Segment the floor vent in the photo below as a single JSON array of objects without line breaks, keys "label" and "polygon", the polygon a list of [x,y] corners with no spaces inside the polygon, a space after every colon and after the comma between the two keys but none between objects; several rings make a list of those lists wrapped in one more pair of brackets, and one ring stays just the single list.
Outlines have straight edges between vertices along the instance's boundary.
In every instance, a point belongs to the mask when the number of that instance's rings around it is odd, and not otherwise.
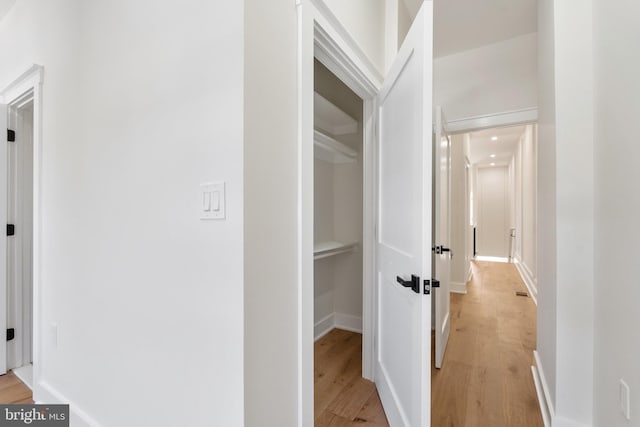
[{"label": "floor vent", "polygon": [[528,293],[523,291],[517,291],[515,292],[516,296],[528,297]]}]

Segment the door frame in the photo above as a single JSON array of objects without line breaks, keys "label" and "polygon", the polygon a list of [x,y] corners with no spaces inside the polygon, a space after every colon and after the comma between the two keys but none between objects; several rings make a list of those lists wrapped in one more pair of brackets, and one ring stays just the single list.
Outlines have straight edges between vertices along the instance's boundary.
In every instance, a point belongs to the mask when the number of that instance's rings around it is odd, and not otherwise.
[{"label": "door frame", "polygon": [[[33,315],[32,347],[33,357],[33,387],[37,385],[41,377],[41,346],[42,340],[41,321],[41,298],[42,294],[41,275],[41,239],[42,217],[42,134],[43,91],[44,75],[44,67],[37,65],[33,65],[6,87],[0,91],[0,102],[7,104],[9,110],[16,109],[29,102],[33,101],[33,209],[32,259],[33,303],[32,309]],[[7,209],[7,200],[0,200],[0,209]]]},{"label": "door frame", "polygon": [[538,122],[538,109],[535,107],[526,109],[510,111],[498,113],[451,120],[447,122],[448,130],[450,135],[461,134],[491,128],[514,126]]},{"label": "door frame", "polygon": [[313,253],[314,225],[313,192],[314,188],[313,103],[313,66],[315,57],[363,100],[363,333],[362,376],[374,381],[375,305],[376,260],[375,245],[377,163],[376,142],[376,97],[382,84],[382,76],[331,11],[322,0],[298,0],[296,4],[298,25],[297,83],[298,95],[298,234],[297,250],[298,330],[298,426],[313,425],[314,413],[314,261]]},{"label": "door frame", "polygon": [[[25,110],[30,103],[33,113],[33,92],[31,91],[14,103],[8,105],[8,128],[16,130],[16,142],[10,146],[16,151],[14,159],[9,159],[7,165],[15,159],[19,161],[13,165],[12,171],[14,181],[13,188],[9,188],[9,199],[14,201],[13,211],[14,217],[13,222],[18,232],[14,238],[14,265],[7,265],[7,272],[13,271],[14,279],[12,283],[7,283],[7,313],[12,316],[9,324],[14,325],[16,331],[13,345],[7,344],[7,370],[25,367],[31,362],[26,358],[28,353],[32,353],[33,337],[33,330],[32,321],[26,319],[33,313],[33,299],[32,290],[26,291],[24,285],[25,274],[30,278],[33,268],[25,269],[25,260],[31,266],[31,249],[27,253],[24,249],[31,246],[33,225],[29,224],[28,231],[23,219],[24,210],[23,193],[26,189],[33,190],[33,183],[26,184],[21,180],[25,173],[33,176],[33,164],[25,171],[20,168],[24,165],[23,161],[33,162],[33,154],[25,145],[25,141],[29,141],[28,145],[32,147],[33,129],[33,122],[28,130],[23,127]],[[14,310],[9,309],[13,304]]]}]

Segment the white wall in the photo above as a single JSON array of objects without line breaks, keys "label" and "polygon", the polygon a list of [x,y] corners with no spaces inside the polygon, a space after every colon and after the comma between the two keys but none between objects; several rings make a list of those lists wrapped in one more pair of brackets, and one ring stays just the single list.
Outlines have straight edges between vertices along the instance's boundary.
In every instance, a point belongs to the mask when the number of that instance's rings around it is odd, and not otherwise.
[{"label": "white wall", "polygon": [[494,167],[479,167],[477,175],[477,201],[478,205],[477,246],[477,252],[479,256],[508,257],[509,239],[509,213],[508,168],[504,166],[496,166]]},{"label": "white wall", "polygon": [[514,212],[513,225],[516,230],[516,236],[514,244],[514,257],[534,298],[537,298],[536,240],[537,220],[536,216],[537,196],[536,176],[537,172],[537,138],[535,125],[527,125],[518,143],[513,161],[513,175]]},{"label": "white wall", "polygon": [[400,48],[410,28],[413,21],[410,13],[406,5],[404,0],[397,0],[398,8],[398,49]]},{"label": "white wall", "polygon": [[[243,4],[170,0],[162,2],[117,0],[109,2],[65,0],[53,2],[22,0],[0,24],[0,89],[36,62],[45,67],[43,120],[41,298],[41,375],[34,391],[35,400],[50,400],[52,391],[70,400],[73,410],[83,410],[96,424],[126,426],[204,425],[213,412],[221,425],[243,425],[243,199],[242,138]],[[200,221],[199,183],[225,179],[227,186],[227,219],[223,221]],[[58,323],[57,347],[53,345],[50,324]]]},{"label": "white wall", "polygon": [[449,121],[453,120],[530,108],[534,108],[538,105],[537,94],[537,35],[532,33],[498,43],[444,57],[438,58],[434,61],[434,105],[441,105]]},{"label": "white wall", "polygon": [[298,221],[297,178],[298,158],[297,135],[297,22],[295,4],[288,0],[245,0],[245,144],[244,148],[245,220],[245,407],[246,426],[295,426],[298,419],[298,348],[297,237]]},{"label": "white wall", "polygon": [[467,200],[467,184],[466,163],[465,158],[468,153],[468,144],[465,144],[466,134],[452,135],[451,152],[451,232],[451,248],[453,255],[451,262],[451,289],[460,292],[466,292],[466,282],[468,277],[470,264],[468,251],[469,223]]},{"label": "white wall", "polygon": [[[348,1],[340,0],[324,0],[324,2],[353,38],[367,56],[377,68],[382,75],[385,71],[385,9],[387,0],[352,0]],[[394,30],[390,30],[395,32],[397,38],[397,24]]]},{"label": "white wall", "polygon": [[[637,137],[640,133],[640,103],[637,93],[640,62],[635,45],[640,38],[640,28],[637,24],[637,18],[640,14],[640,2],[611,2],[596,0],[594,4],[594,14],[595,89],[595,212],[595,281],[598,291],[595,300],[595,358],[594,369],[595,377],[593,407],[594,411],[594,425],[615,427],[638,425],[640,418],[640,337],[637,326],[640,291],[638,284],[638,242],[640,238],[640,225],[637,214],[640,209],[640,193],[637,185],[640,180],[640,170],[637,165],[640,154]],[[619,408],[618,393],[618,380],[623,378],[631,388],[631,421],[626,421]]]},{"label": "white wall", "polygon": [[555,51],[554,4],[553,0],[539,0],[538,5],[538,61],[539,67],[538,164],[539,173],[537,178],[538,196],[537,218],[538,222],[537,256],[538,270],[537,342],[537,349],[542,365],[537,366],[546,382],[551,405],[555,402],[556,390],[556,339],[557,296],[556,223],[556,189],[555,185],[556,175],[556,157],[555,153],[556,137],[555,93]]},{"label": "white wall", "polygon": [[538,257],[540,296],[538,303],[538,349],[542,366],[551,394],[551,403],[555,410],[555,425],[591,425],[593,414],[593,326],[594,261],[593,230],[594,225],[593,170],[594,165],[593,148],[593,73],[592,18],[591,3],[578,0],[556,1],[545,0],[540,2],[539,24],[541,55],[540,66],[542,89],[540,108],[538,203],[539,208]]}]

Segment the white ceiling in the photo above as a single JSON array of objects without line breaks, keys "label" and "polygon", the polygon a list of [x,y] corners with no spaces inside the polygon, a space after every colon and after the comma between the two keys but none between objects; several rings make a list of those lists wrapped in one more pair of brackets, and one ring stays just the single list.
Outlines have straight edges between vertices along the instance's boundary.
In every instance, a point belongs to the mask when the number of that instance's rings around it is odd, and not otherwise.
[{"label": "white ceiling", "polygon": [[2,20],[14,4],[15,4],[16,0],[0,0],[0,21]]},{"label": "white ceiling", "polygon": [[[470,159],[471,164],[488,165],[495,162],[496,166],[508,165],[516,150],[519,139],[525,130],[525,126],[516,126],[514,127],[509,127],[489,129],[470,133],[471,140],[470,147]],[[495,142],[490,139],[495,136],[499,137]],[[494,159],[490,156],[494,154]]]},{"label": "white ceiling", "polygon": [[[537,31],[537,0],[434,0],[434,19],[435,23],[434,50],[435,57],[440,57],[498,42]],[[402,0],[413,18],[416,15],[423,0]]]}]

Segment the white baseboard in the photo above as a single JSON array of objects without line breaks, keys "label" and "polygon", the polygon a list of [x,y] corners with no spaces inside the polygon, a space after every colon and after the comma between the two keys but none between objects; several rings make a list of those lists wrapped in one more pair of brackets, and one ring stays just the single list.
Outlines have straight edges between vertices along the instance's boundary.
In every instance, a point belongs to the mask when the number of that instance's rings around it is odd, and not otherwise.
[{"label": "white baseboard", "polygon": [[24,366],[17,368],[12,369],[12,371],[29,389],[33,390],[33,364],[29,364]]},{"label": "white baseboard", "polygon": [[508,257],[487,256],[476,255],[475,259],[476,261],[493,262],[505,263],[509,263],[510,262]]},{"label": "white baseboard", "polygon": [[334,313],[335,323],[336,328],[358,333],[362,334],[362,317],[350,315],[338,313]]},{"label": "white baseboard", "polygon": [[33,397],[35,402],[38,404],[69,404],[70,414],[70,425],[74,427],[98,427],[101,425],[86,413],[71,402],[49,384],[42,381],[36,384]]},{"label": "white baseboard", "polygon": [[315,323],[314,328],[314,342],[321,338],[329,332],[335,327],[335,317],[333,312],[319,321]]},{"label": "white baseboard", "polygon": [[533,374],[541,412],[545,423],[545,427],[550,427],[556,423],[554,422],[555,416],[555,410],[548,387],[548,385],[541,360],[538,352],[534,350],[533,355],[534,353],[535,366],[532,366],[532,372]]},{"label": "white baseboard", "polygon": [[544,395],[540,374],[536,366],[531,366],[532,374],[536,391],[538,401],[540,410],[542,416],[544,427],[551,427],[551,419]]},{"label": "white baseboard", "polygon": [[466,283],[454,282],[450,282],[450,293],[466,294],[467,292]]},{"label": "white baseboard", "polygon": [[319,321],[314,326],[314,342],[321,338],[335,328],[341,329],[362,334],[362,317],[338,313],[331,313]]},{"label": "white baseboard", "polygon": [[589,425],[580,423],[576,421],[565,418],[564,417],[556,416],[553,420],[553,427],[590,427]]},{"label": "white baseboard", "polygon": [[531,297],[537,306],[537,297],[538,291],[536,283],[536,279],[534,278],[532,273],[530,269],[526,265],[521,262],[519,258],[515,258],[514,263],[524,283],[528,290]]}]

